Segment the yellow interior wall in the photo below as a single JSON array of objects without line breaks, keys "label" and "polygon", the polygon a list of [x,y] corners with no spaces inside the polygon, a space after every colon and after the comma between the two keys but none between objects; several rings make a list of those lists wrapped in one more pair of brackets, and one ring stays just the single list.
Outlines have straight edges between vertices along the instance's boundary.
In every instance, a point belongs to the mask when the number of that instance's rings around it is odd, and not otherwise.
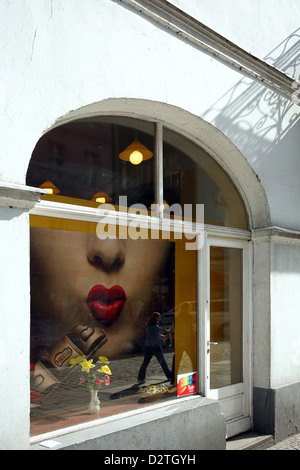
[{"label": "yellow interior wall", "polygon": [[196,302],[197,256],[197,250],[185,250],[185,245],[186,241],[184,238],[175,242],[175,336],[175,375],[193,372],[197,371],[197,349],[196,344],[197,306]]}]

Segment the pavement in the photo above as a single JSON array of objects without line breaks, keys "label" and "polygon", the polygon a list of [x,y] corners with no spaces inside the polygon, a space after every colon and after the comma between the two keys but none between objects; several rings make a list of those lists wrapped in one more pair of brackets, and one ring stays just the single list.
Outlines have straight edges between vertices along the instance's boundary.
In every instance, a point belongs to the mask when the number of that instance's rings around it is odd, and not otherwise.
[{"label": "pavement", "polygon": [[300,433],[293,435],[282,441],[266,449],[267,450],[300,450]]},{"label": "pavement", "polygon": [[269,435],[263,435],[249,432],[238,436],[237,436],[227,441],[226,446],[226,450],[232,451],[233,450],[300,450],[300,433],[291,436],[276,444],[274,442],[273,436]]}]

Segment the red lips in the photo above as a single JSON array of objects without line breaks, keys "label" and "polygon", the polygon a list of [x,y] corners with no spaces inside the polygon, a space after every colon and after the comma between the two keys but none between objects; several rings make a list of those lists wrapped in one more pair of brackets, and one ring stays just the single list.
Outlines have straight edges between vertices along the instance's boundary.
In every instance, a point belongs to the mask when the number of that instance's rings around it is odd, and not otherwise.
[{"label": "red lips", "polygon": [[115,321],[118,317],[122,311],[125,303],[127,299],[125,292],[123,288],[119,286],[114,286],[108,289],[101,285],[95,285],[90,291],[87,297],[86,301],[89,308],[94,317],[103,323],[109,325]]}]

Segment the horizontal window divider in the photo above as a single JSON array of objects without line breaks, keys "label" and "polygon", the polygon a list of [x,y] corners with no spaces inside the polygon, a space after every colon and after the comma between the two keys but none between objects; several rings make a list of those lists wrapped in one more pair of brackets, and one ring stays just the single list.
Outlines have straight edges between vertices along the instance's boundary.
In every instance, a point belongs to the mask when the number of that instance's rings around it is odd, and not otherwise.
[{"label": "horizontal window divider", "polygon": [[251,240],[251,232],[247,230],[243,229],[221,226],[210,225],[183,220],[154,217],[126,212],[113,211],[97,208],[61,203],[42,200],[35,205],[30,211],[31,215],[43,216],[64,219],[70,219],[95,223],[102,223],[117,224],[121,226],[129,226],[134,224],[142,229],[147,229],[163,231],[169,231],[175,233],[181,233],[199,235],[205,231],[208,236],[219,237],[223,237],[245,239]]},{"label": "horizontal window divider", "polygon": [[78,206],[70,204],[47,201],[40,201],[30,212],[31,215],[50,217],[64,219],[71,219],[95,223],[102,223],[117,224],[123,226],[130,226],[130,224],[134,224],[142,229],[147,229],[155,230],[187,233],[197,235],[203,232],[204,228],[204,224],[200,222],[193,222],[191,221],[166,218],[162,218],[125,212],[107,210],[99,208],[94,208],[83,206]]},{"label": "horizontal window divider", "polygon": [[237,228],[232,227],[218,226],[205,224],[205,233],[206,231],[208,237],[225,238],[232,238],[236,239],[249,240],[250,242],[251,236],[251,232],[248,230]]}]

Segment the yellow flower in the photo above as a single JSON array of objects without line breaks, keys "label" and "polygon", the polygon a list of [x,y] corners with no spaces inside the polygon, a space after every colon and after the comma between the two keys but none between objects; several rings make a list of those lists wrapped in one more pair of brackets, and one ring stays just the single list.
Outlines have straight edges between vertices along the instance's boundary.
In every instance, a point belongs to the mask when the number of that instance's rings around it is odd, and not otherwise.
[{"label": "yellow flower", "polygon": [[99,357],[97,362],[100,363],[109,363],[108,358],[104,356],[101,356]]},{"label": "yellow flower", "polygon": [[89,372],[91,368],[95,367],[96,366],[92,364],[93,360],[92,359],[88,361],[87,360],[83,362],[81,362],[82,372]]},{"label": "yellow flower", "polygon": [[70,359],[70,361],[69,362],[71,367],[75,367],[74,366],[81,363],[84,358],[85,361],[85,357],[83,356],[78,356],[78,357]]},{"label": "yellow flower", "polygon": [[111,372],[108,366],[104,365],[106,366],[102,366],[101,371],[102,372],[106,374],[111,375]]}]

